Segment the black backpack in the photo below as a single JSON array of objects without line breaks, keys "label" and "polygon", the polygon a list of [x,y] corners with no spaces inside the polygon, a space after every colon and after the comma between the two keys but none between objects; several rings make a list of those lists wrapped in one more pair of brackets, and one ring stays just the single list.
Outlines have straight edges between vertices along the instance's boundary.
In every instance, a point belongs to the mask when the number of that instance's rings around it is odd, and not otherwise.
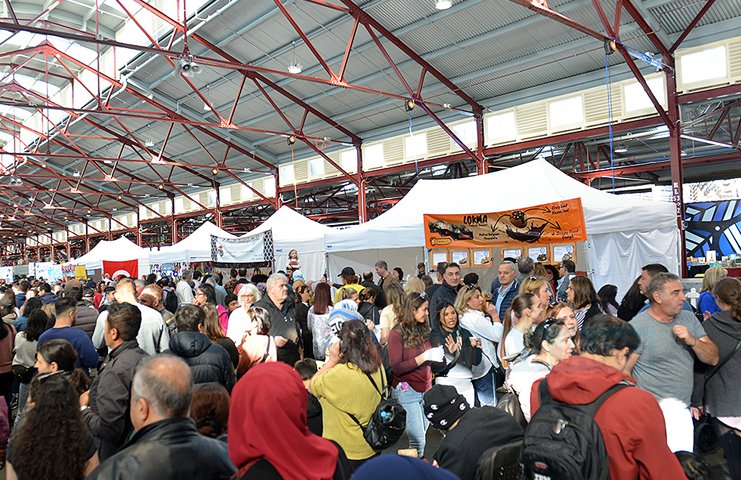
[{"label": "black backpack", "polygon": [[616,392],[631,385],[626,382],[618,383],[599,396],[593,403],[584,405],[572,405],[555,401],[548,392],[547,377],[540,384],[538,389],[541,405],[533,417],[525,433],[523,456],[523,462],[527,480],[550,480],[606,480],[610,478],[609,467],[609,460],[603,438],[594,417],[604,401]]},{"label": "black backpack", "polygon": [[364,426],[358,421],[356,417],[348,412],[346,412],[355,423],[360,427],[366,441],[373,450],[378,451],[384,450],[395,444],[401,437],[405,431],[406,425],[406,411],[396,399],[391,396],[390,389],[387,389],[383,382],[384,374],[382,371],[382,381],[381,388],[378,387],[371,375],[366,374],[372,384],[381,397],[380,401],[373,413],[368,424]]},{"label": "black backpack", "polygon": [[177,310],[179,306],[179,301],[175,292],[170,290],[163,290],[163,293],[165,296],[163,304],[164,308],[174,314]]}]

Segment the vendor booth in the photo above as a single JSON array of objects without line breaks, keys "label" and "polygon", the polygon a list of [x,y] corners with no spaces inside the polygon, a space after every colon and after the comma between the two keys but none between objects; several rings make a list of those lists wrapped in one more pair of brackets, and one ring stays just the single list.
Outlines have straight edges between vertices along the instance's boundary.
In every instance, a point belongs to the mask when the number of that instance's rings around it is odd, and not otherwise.
[{"label": "vendor booth", "polygon": [[[431,270],[434,251],[425,250],[424,214],[471,214],[514,210],[578,198],[582,205],[587,237],[587,241],[562,246],[563,253],[570,247],[577,262],[577,269],[588,272],[596,287],[609,283],[618,285],[619,297],[626,292],[646,263],[662,263],[675,273],[679,271],[678,231],[674,204],[650,201],[615,195],[594,189],[570,177],[544,160],[535,160],[525,164],[490,174],[449,180],[421,180],[389,211],[368,222],[342,230],[332,230],[326,234],[326,246],[330,273],[336,276],[344,266],[353,266],[359,275],[364,269],[372,271],[376,260],[386,260],[390,267],[401,266],[405,272],[416,273],[416,264],[425,260]],[[487,291],[493,277],[494,268],[481,268],[477,271],[482,279],[480,283]],[[504,250],[492,250],[489,259],[490,266],[497,265],[504,255]],[[471,266],[477,252],[470,250],[458,252],[458,258],[466,257]],[[545,253],[548,263],[560,263],[551,246]],[[455,252],[446,252],[445,259],[452,262]],[[485,255],[479,251],[479,262],[486,260]],[[527,254],[527,248],[521,248],[521,254]]]},{"label": "vendor booth", "polygon": [[[85,255],[70,262],[76,265],[84,265],[88,272],[97,269],[104,270],[105,262],[112,271],[111,277],[114,278],[114,274],[121,271],[121,275],[127,273],[132,276],[136,275],[138,277],[149,274],[150,268],[150,264],[149,257],[150,253],[147,249],[140,247],[125,237],[121,237],[113,241],[103,240],[101,241]],[[122,268],[126,268],[133,269],[134,265],[138,271],[134,272],[129,271],[123,272]]]},{"label": "vendor booth", "polygon": [[326,269],[325,236],[334,229],[311,220],[298,213],[289,207],[284,205],[258,227],[251,231],[246,235],[252,235],[272,230],[272,237],[274,244],[275,270],[285,270],[288,263],[289,252],[293,249],[297,250],[301,266],[300,271],[304,279],[311,280],[320,280]]},{"label": "vendor booth", "polygon": [[209,221],[205,222],[187,237],[173,245],[164,247],[159,250],[152,250],[149,257],[152,264],[162,264],[178,262],[190,263],[197,262],[211,262],[211,236],[233,239],[238,237],[230,233],[223,230]]}]

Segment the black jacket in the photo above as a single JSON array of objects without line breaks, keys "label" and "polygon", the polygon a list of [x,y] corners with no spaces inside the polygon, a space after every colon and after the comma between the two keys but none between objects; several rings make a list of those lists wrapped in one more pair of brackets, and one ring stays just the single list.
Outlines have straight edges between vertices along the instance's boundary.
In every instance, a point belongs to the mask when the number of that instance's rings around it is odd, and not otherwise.
[{"label": "black jacket", "polygon": [[430,341],[432,346],[443,346],[446,354],[450,354],[446,346],[445,340],[449,334],[457,343],[459,335],[461,339],[461,346],[459,354],[454,356],[453,362],[437,363],[430,363],[433,373],[437,376],[447,376],[448,372],[456,365],[460,364],[470,368],[481,362],[482,357],[482,353],[481,349],[473,347],[471,343],[472,334],[467,330],[459,326],[454,332],[450,332],[445,331],[439,325],[430,332]]},{"label": "black jacket", "polygon": [[192,480],[208,480],[229,479],[236,470],[228,457],[227,443],[200,435],[189,418],[170,418],[146,426],[135,433],[124,449],[94,470],[88,478],[94,480],[98,479],[113,480],[133,479],[140,480],[178,480],[186,478]]},{"label": "black jacket", "polygon": [[363,316],[364,320],[372,320],[377,326],[380,322],[380,313],[378,309],[375,304],[370,303],[366,302],[361,302],[358,308],[358,313]]},{"label": "black jacket", "polygon": [[445,300],[449,301],[451,304],[455,304],[455,300],[457,295],[457,288],[451,287],[447,283],[443,282],[434,292],[430,298],[429,303],[429,313],[430,325],[432,329],[435,329],[439,323],[438,314],[438,310],[441,303]]},{"label": "black jacket", "polygon": [[268,334],[273,337],[280,336],[286,338],[289,342],[283,347],[277,348],[277,359],[292,366],[300,359],[299,344],[299,326],[296,319],[295,303],[290,301],[290,298],[285,301],[281,309],[276,306],[267,294],[253,305],[264,309],[268,312],[271,326]]},{"label": "black jacket", "polygon": [[112,350],[106,358],[99,374],[94,380],[90,390],[89,399],[89,408],[83,410],[82,415],[92,434],[100,443],[99,452],[100,460],[103,461],[115,453],[124,442],[132,428],[129,416],[129,404],[132,381],[137,365],[149,355],[140,348],[135,340],[125,342]]},{"label": "black jacket", "polygon": [[202,333],[189,331],[177,332],[170,340],[169,347],[172,353],[184,359],[191,368],[194,384],[205,383],[219,383],[230,391],[235,383],[235,375],[230,356],[222,346],[212,343],[210,339]]},{"label": "black jacket", "polygon": [[457,426],[447,432],[433,457],[440,467],[448,470],[456,475],[462,480],[475,480],[478,462],[482,454],[491,447],[501,446],[523,440],[523,430],[511,415],[495,407],[485,406],[467,411],[461,418]]}]

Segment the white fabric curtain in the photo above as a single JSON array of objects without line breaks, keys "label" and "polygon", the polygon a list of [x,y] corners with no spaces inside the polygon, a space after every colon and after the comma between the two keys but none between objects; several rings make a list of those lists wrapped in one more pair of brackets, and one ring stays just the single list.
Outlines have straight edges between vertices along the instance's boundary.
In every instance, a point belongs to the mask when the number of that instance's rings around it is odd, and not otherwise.
[{"label": "white fabric curtain", "polygon": [[618,288],[617,298],[619,302],[635,280],[640,274],[643,266],[650,263],[659,263],[667,267],[670,272],[679,274],[680,261],[678,247],[678,228],[666,228],[649,231],[634,231],[599,234],[590,235],[586,247],[589,260],[589,273],[596,289],[606,284],[615,284]]}]

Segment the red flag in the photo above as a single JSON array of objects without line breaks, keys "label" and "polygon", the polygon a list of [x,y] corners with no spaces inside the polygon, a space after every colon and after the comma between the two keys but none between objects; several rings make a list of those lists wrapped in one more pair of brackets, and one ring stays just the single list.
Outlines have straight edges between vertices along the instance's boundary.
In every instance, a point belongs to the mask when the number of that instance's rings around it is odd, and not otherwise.
[{"label": "red flag", "polygon": [[103,260],[103,274],[109,274],[111,279],[118,279],[118,277],[123,276],[134,278],[138,278],[138,260],[118,261],[107,261]]}]

